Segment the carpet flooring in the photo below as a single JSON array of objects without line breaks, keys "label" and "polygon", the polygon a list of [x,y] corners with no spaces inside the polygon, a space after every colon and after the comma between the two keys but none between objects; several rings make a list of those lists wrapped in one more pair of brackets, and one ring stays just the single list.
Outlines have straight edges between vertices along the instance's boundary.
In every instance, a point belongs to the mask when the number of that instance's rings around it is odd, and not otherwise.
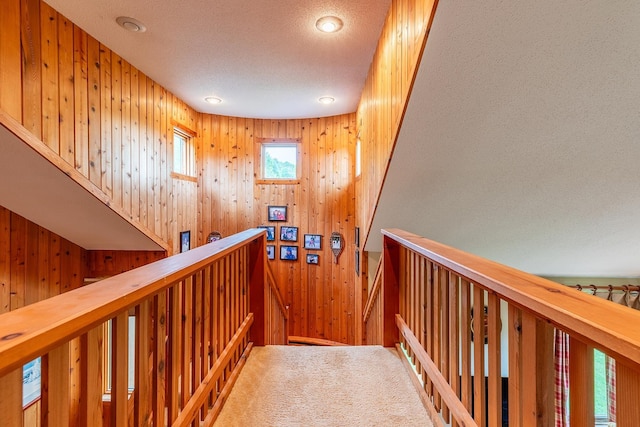
[{"label": "carpet flooring", "polygon": [[216,427],[287,427],[310,426],[334,427],[353,426],[400,426],[404,427],[433,426],[396,351],[377,346],[336,347],[268,346],[254,348],[215,424]]}]

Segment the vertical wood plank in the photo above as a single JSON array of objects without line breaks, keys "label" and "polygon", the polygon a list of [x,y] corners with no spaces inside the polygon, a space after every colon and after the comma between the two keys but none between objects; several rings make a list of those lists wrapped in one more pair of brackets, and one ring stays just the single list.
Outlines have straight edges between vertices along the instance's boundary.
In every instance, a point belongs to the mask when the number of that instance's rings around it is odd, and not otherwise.
[{"label": "vertical wood plank", "polygon": [[493,292],[489,292],[487,304],[488,310],[488,412],[488,425],[491,427],[498,427],[502,426],[502,387],[501,364],[501,339],[500,335],[502,326],[500,315],[500,301],[497,295]]},{"label": "vertical wood plank", "polygon": [[617,407],[616,420],[616,426],[623,427],[629,427],[637,425],[640,415],[640,406],[637,401],[637,397],[640,391],[640,376],[637,369],[631,368],[621,361],[616,361],[616,403]]},{"label": "vertical wood plank", "polygon": [[[593,348],[570,336],[569,343],[569,371],[570,393],[570,415],[571,423],[575,425],[595,425],[594,410],[594,369]],[[617,376],[618,381],[621,376]]]},{"label": "vertical wood plank", "polygon": [[21,69],[20,32],[20,0],[5,0],[0,11],[0,89],[0,108],[18,121],[22,121]]},{"label": "vertical wood plank", "polygon": [[45,3],[43,1],[40,6],[41,18],[41,49],[42,69],[41,73],[42,79],[42,141],[46,144],[56,153],[60,154],[59,127],[59,102],[58,87],[59,83],[58,70],[58,37],[57,12]]},{"label": "vertical wood plank", "polygon": [[538,366],[537,361],[537,333],[536,329],[537,323],[536,317],[526,311],[522,311],[522,319],[521,323],[522,327],[521,344],[522,371],[521,378],[522,420],[523,425],[537,425],[538,416],[537,411],[537,396],[538,392],[537,387],[537,370]]},{"label": "vertical wood plank", "polygon": [[0,314],[9,312],[11,307],[11,264],[12,259],[11,248],[11,212],[3,207],[0,206]]},{"label": "vertical wood plank", "polygon": [[137,426],[146,427],[151,425],[151,410],[150,405],[152,401],[152,397],[150,383],[150,368],[149,363],[151,336],[151,305],[150,301],[144,301],[135,308],[136,319],[135,342],[135,380],[134,399],[135,403],[134,410],[134,424]]},{"label": "vertical wood plank", "polygon": [[509,425],[519,426],[522,425],[522,389],[523,385],[522,380],[522,315],[520,310],[514,306],[510,304],[508,308],[509,310],[508,316],[509,348],[509,380],[508,385],[509,389],[508,393],[509,399]]},{"label": "vertical wood plank", "polygon": [[128,424],[128,319],[128,312],[119,313],[112,321],[111,352],[111,404],[110,408],[111,412],[111,425],[116,426],[124,426]]},{"label": "vertical wood plank", "polygon": [[461,307],[460,306],[461,351],[460,355],[461,361],[461,388],[460,393],[461,401],[467,410],[471,412],[472,393],[471,386],[471,366],[472,362],[471,353],[471,330],[470,326],[471,320],[470,316],[471,306],[471,299],[470,284],[468,280],[463,278],[461,281],[460,301]]},{"label": "vertical wood plank", "polygon": [[22,395],[22,369],[19,368],[0,378],[0,412],[2,415],[3,423],[9,426],[23,426]]},{"label": "vertical wood plank", "polygon": [[44,358],[43,369],[42,406],[42,425],[50,427],[58,426],[63,427],[70,425],[69,409],[70,385],[70,377],[69,367],[70,361],[69,344],[66,343],[49,352]]},{"label": "vertical wood plank", "polygon": [[75,103],[74,84],[75,80],[74,73],[74,27],[73,23],[59,14],[58,19],[58,73],[59,111],[58,122],[59,120],[59,137],[60,155],[66,162],[75,167],[75,138],[74,129],[76,121],[74,116],[75,110],[74,101]]},{"label": "vertical wood plank", "polygon": [[485,356],[484,347],[485,333],[484,300],[485,294],[483,289],[473,284],[473,356],[474,364],[473,381],[474,397],[473,412],[474,418],[478,426],[482,427],[486,426],[486,417],[485,406],[486,402],[485,383]]},{"label": "vertical wood plank", "polygon": [[154,326],[154,341],[155,345],[154,352],[154,366],[153,389],[154,393],[153,400],[153,425],[157,426],[161,425],[165,425],[165,397],[166,375],[166,348],[165,341],[167,334],[166,317],[167,309],[167,294],[161,291],[154,299],[154,317],[156,320]]},{"label": "vertical wood plank", "polygon": [[[460,319],[459,302],[459,289],[460,277],[450,271],[448,280],[449,286],[449,319],[448,319],[450,331],[449,346],[448,354],[449,358],[449,367],[450,371],[449,382],[453,392],[460,397],[460,366],[459,362],[460,346],[460,330],[459,323]],[[455,419],[452,419],[452,426],[457,426]]]},{"label": "vertical wood plank", "polygon": [[98,41],[89,36],[87,40],[88,72],[88,135],[89,139],[88,143],[89,177],[90,181],[99,188],[102,186],[102,178],[101,167],[102,163],[101,128],[102,125],[101,120],[102,102],[101,95],[100,46]]},{"label": "vertical wood plank", "polygon": [[73,24],[73,77],[74,105],[73,117],[75,121],[74,132],[74,143],[75,165],[76,169],[85,177],[90,178],[89,171],[89,149],[90,145],[89,130],[89,59],[88,57],[89,51],[87,34],[78,27]]},{"label": "vertical wood plank", "polygon": [[21,16],[22,20],[21,27],[21,45],[25,47],[22,50],[22,97],[23,101],[22,118],[23,126],[38,138],[42,139],[42,102],[41,49],[40,0],[21,0]]},{"label": "vertical wood plank", "polygon": [[80,408],[79,412],[80,424],[86,426],[94,424],[98,420],[102,420],[103,369],[102,369],[104,349],[103,334],[103,326],[101,325],[82,335],[80,340],[81,354],[81,379]]}]

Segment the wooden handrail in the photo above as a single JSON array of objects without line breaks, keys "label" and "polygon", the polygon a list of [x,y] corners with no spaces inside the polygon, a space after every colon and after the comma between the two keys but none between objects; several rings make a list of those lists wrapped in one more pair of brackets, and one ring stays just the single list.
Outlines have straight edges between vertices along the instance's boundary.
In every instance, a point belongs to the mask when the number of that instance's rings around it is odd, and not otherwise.
[{"label": "wooden handrail", "polygon": [[619,359],[627,360],[631,366],[636,366],[640,360],[640,329],[629,326],[637,324],[638,314],[624,307],[577,292],[573,289],[492,261],[485,259],[398,229],[382,230],[383,235],[451,270],[488,290],[499,294],[501,298],[554,324],[557,328],[565,331],[598,348],[606,349],[607,353]]},{"label": "wooden handrail", "polygon": [[366,323],[371,313],[374,304],[379,296],[382,284],[382,262],[383,258],[380,258],[377,266],[375,276],[374,275],[373,287],[370,293],[364,308],[363,315],[363,321]]},{"label": "wooden handrail", "polygon": [[11,312],[3,314],[0,324],[0,377],[19,367],[40,355],[112,318],[114,313],[119,313],[132,307],[160,292],[176,282],[196,272],[205,265],[222,258],[236,249],[256,239],[264,231],[256,229],[251,229],[229,237],[153,263],[91,285],[32,304]]},{"label": "wooden handrail", "polygon": [[288,308],[285,304],[282,296],[277,286],[276,281],[271,268],[267,265],[266,269],[267,275],[267,283],[274,295],[276,299],[278,305],[283,315],[285,320],[288,320],[289,316],[288,315]]}]

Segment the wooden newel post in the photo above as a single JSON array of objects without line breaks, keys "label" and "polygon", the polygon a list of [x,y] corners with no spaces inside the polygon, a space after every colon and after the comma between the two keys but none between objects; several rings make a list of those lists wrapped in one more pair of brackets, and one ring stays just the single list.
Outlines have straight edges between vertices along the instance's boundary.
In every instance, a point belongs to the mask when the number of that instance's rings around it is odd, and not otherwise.
[{"label": "wooden newel post", "polygon": [[384,306],[383,311],[383,345],[386,347],[394,347],[399,341],[399,332],[395,320],[395,316],[399,313],[400,267],[400,248],[399,244],[386,236],[384,236],[383,245],[383,302]]},{"label": "wooden newel post", "polygon": [[264,235],[250,243],[248,249],[249,309],[254,315],[254,321],[250,333],[250,338],[254,345],[261,346],[265,346],[265,286],[267,285],[265,268],[266,246]]}]

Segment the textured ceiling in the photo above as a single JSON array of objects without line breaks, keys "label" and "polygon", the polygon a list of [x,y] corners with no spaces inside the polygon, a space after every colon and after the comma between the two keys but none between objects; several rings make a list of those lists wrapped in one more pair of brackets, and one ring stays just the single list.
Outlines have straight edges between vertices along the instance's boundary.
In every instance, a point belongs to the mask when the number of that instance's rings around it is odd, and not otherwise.
[{"label": "textured ceiling", "polygon": [[[122,57],[200,112],[254,118],[301,118],[329,116],[355,112],[391,0],[281,0],[259,1],[237,0],[109,0],[46,0],[50,5]],[[315,29],[315,21],[323,15],[336,15],[344,21],[343,31],[333,34],[324,34]],[[145,33],[132,33],[120,28],[115,21],[118,16],[133,17],[147,26]],[[205,103],[203,98],[211,95],[222,98],[225,102],[215,106]],[[337,101],[329,106],[318,103],[318,97],[333,96]]]},{"label": "textured ceiling", "polygon": [[634,1],[559,2],[552,0],[529,2],[507,2],[497,0],[478,2],[440,2],[382,194],[367,249],[380,250],[379,228],[398,227],[535,274],[586,276],[640,276],[640,2]]}]

